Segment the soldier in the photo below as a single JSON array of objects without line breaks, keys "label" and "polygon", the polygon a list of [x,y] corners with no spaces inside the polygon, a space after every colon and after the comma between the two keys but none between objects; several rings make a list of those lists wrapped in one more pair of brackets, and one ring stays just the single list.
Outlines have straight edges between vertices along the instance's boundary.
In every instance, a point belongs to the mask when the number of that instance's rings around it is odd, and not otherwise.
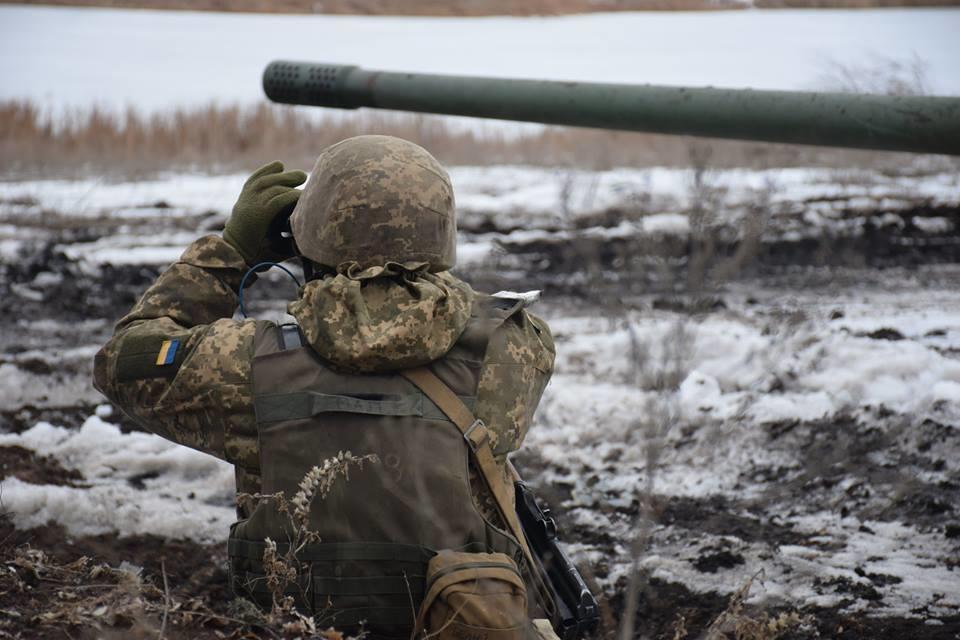
[{"label": "soldier", "polygon": [[[200,237],[156,281],[122,320],[95,360],[95,387],[145,429],[234,464],[238,494],[294,494],[310,469],[341,451],[377,457],[310,505],[309,527],[314,537],[298,556],[310,567],[288,590],[298,606],[342,630],[364,628],[382,637],[409,637],[420,600],[437,598],[438,578],[464,567],[507,565],[520,566],[530,591],[539,585],[528,565],[524,540],[517,533],[506,455],[521,445],[554,364],[554,345],[547,324],[524,309],[523,301],[481,295],[449,272],[457,254],[454,197],[448,174],[428,152],[412,143],[385,136],[359,136],[338,143],[322,152],[302,193],[297,188],[307,176],[275,162],[258,169],[246,182],[222,235]],[[290,518],[274,499],[243,499],[228,539],[233,589],[267,608],[271,602],[264,565],[265,539],[277,540],[280,553],[292,535]],[[285,260],[300,255],[308,280],[287,308],[298,324],[280,327],[269,321],[233,319],[242,277],[254,264]],[[509,605],[494,604],[499,637],[510,638]],[[461,636],[487,621],[454,620]],[[276,233],[292,210],[289,221],[293,242]],[[429,629],[431,617],[422,611],[416,630]],[[519,598],[522,585],[510,585],[510,593]]]}]

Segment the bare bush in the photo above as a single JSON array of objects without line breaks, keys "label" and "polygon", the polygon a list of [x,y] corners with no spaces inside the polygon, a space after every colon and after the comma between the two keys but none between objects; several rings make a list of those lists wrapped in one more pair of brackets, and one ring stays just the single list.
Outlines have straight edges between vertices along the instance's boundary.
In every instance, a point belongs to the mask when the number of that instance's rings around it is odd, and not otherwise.
[{"label": "bare bush", "polygon": [[833,58],[827,58],[822,63],[823,70],[818,84],[825,90],[847,93],[858,93],[888,95],[892,96],[925,95],[930,94],[929,64],[915,53],[911,58],[904,60],[883,56],[875,56],[867,62],[858,64],[845,63]]}]

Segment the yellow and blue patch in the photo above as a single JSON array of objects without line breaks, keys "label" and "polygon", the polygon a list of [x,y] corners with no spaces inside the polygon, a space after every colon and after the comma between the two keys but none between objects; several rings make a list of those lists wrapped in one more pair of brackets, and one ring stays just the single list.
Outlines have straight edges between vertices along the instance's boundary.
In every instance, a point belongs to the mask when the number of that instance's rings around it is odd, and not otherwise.
[{"label": "yellow and blue patch", "polygon": [[156,359],[156,365],[159,366],[168,365],[173,363],[175,359],[176,353],[180,345],[180,341],[177,339],[169,339],[163,341],[159,352]]}]

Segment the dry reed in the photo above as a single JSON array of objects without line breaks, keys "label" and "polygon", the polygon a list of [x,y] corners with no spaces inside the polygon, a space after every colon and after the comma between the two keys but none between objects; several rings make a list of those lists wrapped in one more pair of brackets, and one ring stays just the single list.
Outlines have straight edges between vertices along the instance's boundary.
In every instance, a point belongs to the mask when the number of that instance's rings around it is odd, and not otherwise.
[{"label": "dry reed", "polygon": [[[136,176],[169,169],[190,169],[212,173],[250,169],[276,157],[295,167],[310,168],[319,150],[346,137],[368,133],[392,134],[422,144],[448,165],[483,165],[510,164],[605,169],[620,166],[689,166],[691,146],[696,140],[688,137],[556,127],[502,127],[479,120],[477,126],[439,116],[360,111],[347,113],[261,103],[245,107],[217,105],[177,109],[160,113],[145,113],[131,107],[120,113],[93,108],[52,115],[30,101],[0,101],[0,162],[4,179],[103,174]],[[867,167],[904,166],[902,155],[732,141],[712,140],[708,143],[711,148],[711,165],[720,168],[740,167],[757,168],[799,166]]]}]

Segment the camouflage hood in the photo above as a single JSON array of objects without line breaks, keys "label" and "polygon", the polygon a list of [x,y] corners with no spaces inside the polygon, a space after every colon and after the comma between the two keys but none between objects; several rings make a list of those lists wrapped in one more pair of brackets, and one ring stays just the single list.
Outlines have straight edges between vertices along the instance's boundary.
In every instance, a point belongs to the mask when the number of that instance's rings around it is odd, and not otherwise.
[{"label": "camouflage hood", "polygon": [[336,366],[353,372],[383,372],[422,365],[441,357],[453,346],[468,323],[475,294],[467,284],[447,272],[431,273],[427,262],[400,264],[389,262],[385,265],[365,268],[354,262],[340,265],[336,274],[309,282],[301,289],[299,299],[287,305],[289,313],[296,318],[307,341],[324,358]]}]

